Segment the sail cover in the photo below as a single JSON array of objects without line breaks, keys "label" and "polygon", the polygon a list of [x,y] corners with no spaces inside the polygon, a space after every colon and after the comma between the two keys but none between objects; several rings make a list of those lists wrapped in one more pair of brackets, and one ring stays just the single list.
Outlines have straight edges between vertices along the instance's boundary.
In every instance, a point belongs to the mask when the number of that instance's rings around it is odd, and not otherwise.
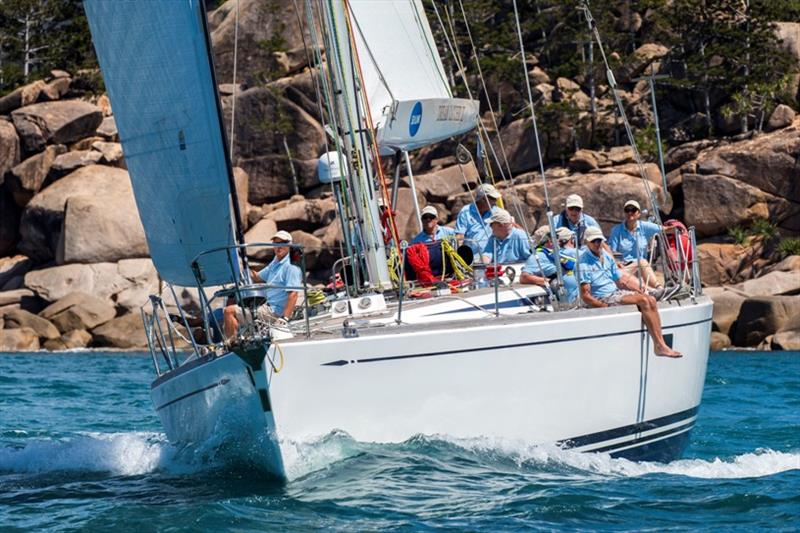
[{"label": "sail cover", "polygon": [[[235,244],[227,165],[205,28],[201,0],[154,2],[138,0],[85,0],[84,4],[95,48],[111,102],[138,208],[154,263],[162,278],[171,283],[190,286],[196,283],[191,264],[197,254],[215,248]],[[202,275],[206,284],[224,284],[234,280],[228,253],[222,252],[201,258]]]},{"label": "sail cover", "polygon": [[421,0],[348,0],[349,14],[371,116],[378,131],[378,139],[384,154],[399,149],[407,150],[430,144],[474,128],[478,110],[478,102],[453,98]]}]

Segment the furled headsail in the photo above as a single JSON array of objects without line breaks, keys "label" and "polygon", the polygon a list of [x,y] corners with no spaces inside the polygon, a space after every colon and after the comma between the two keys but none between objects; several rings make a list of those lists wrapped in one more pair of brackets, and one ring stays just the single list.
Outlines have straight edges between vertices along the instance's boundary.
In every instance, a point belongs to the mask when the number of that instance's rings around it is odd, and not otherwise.
[{"label": "furled headsail", "polygon": [[[177,285],[195,285],[191,262],[200,252],[235,244],[229,177],[230,169],[226,156],[203,9],[201,0],[150,2],[138,0],[85,0],[84,4],[98,58],[112,105],[136,200],[152,258],[162,278]],[[228,253],[222,252],[203,257],[200,263],[205,285],[231,283],[233,275]]]},{"label": "furled headsail", "polygon": [[377,139],[384,156],[399,150],[407,151],[440,141],[475,128],[479,102],[467,99],[453,98],[421,0],[350,0],[344,3],[349,9],[352,32],[354,36],[370,110],[377,132]]}]

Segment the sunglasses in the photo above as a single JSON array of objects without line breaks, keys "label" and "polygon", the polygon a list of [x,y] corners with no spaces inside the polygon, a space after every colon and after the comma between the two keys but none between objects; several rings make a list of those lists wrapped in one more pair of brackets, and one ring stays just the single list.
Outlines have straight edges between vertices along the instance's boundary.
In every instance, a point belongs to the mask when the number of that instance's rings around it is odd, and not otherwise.
[{"label": "sunglasses", "polygon": [[598,238],[590,241],[589,242],[593,244],[598,244],[603,242],[603,239]]},{"label": "sunglasses", "polygon": [[583,209],[580,207],[572,206],[574,207],[568,207],[567,210],[572,211],[580,211]]},{"label": "sunglasses", "polygon": [[420,218],[424,221],[427,221],[436,219],[436,217],[432,215],[425,215]]},{"label": "sunglasses", "polygon": [[629,208],[625,208],[624,211],[626,213],[635,213],[639,211],[640,210],[634,207],[627,207]]}]

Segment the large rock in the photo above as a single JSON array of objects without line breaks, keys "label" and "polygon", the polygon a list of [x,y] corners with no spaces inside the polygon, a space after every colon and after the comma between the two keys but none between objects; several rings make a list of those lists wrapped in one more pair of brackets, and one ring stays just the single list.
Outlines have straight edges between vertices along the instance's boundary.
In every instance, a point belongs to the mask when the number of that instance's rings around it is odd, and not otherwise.
[{"label": "large rock", "polygon": [[10,280],[18,276],[23,276],[33,267],[33,262],[27,257],[23,255],[16,255],[9,257],[0,257],[0,287],[2,287]]},{"label": "large rock", "polygon": [[306,271],[318,269],[319,263],[319,259],[322,252],[323,243],[322,239],[303,231],[298,230],[291,232],[293,243],[303,246],[303,253],[305,257],[305,263]]},{"label": "large rock", "polygon": [[[730,339],[726,334],[716,331],[712,331],[710,341],[710,349],[713,351],[718,351],[723,350],[730,347],[732,343]],[[44,345],[47,347],[47,344]]]},{"label": "large rock", "polygon": [[21,155],[20,145],[20,141],[14,126],[6,120],[0,119],[0,184],[3,183],[5,173],[19,163]]},{"label": "large rock", "polygon": [[[248,230],[245,235],[245,242],[249,244],[264,243],[269,243],[274,235],[277,231],[277,225],[275,221],[270,219],[261,219]],[[248,249],[248,257],[256,259],[263,260],[272,255],[267,247],[254,247]]]},{"label": "large rock", "polygon": [[[66,205],[63,230],[63,253],[57,253],[57,263],[95,263],[116,261],[129,258],[145,257],[149,254],[143,227],[138,214],[131,188],[118,196],[93,197],[89,196],[75,196],[69,199]],[[120,185],[131,183],[126,180]]]},{"label": "large rock", "polygon": [[104,138],[108,141],[115,142],[119,142],[119,136],[118,131],[115,120],[114,116],[108,116],[103,119],[100,125],[97,129],[96,133]]},{"label": "large rock", "polygon": [[6,311],[3,316],[5,329],[25,328],[29,328],[36,332],[37,336],[49,339],[54,339],[59,337],[60,333],[56,327],[47,320],[27,311],[20,309]]},{"label": "large rock", "polygon": [[45,350],[52,351],[72,350],[87,347],[92,341],[92,336],[86,330],[72,330],[63,334],[59,338],[45,341],[43,346]]},{"label": "large rock", "polygon": [[789,319],[775,334],[772,339],[772,349],[785,350],[800,351],[800,313]]},{"label": "large rock", "polygon": [[[249,174],[249,203],[258,205],[290,196],[294,189],[292,174],[284,144],[284,134],[289,145],[299,188],[305,190],[317,184],[316,171],[317,158],[324,151],[325,133],[320,123],[301,107],[279,93],[268,88],[258,87],[241,92],[237,97],[234,142],[234,162]],[[223,105],[226,124],[231,120],[229,105]],[[279,128],[275,124],[291,124],[291,127]]]},{"label": "large rock", "polygon": [[792,296],[773,296],[771,297],[759,297],[747,299],[742,305],[736,326],[733,341],[736,346],[747,347],[758,346],[763,340],[779,331],[793,318],[800,315],[800,298]]},{"label": "large rock", "polygon": [[242,218],[242,223],[245,228],[248,224],[247,217],[248,205],[247,201],[249,188],[249,176],[245,170],[239,167],[234,167],[233,170],[234,181],[237,195],[239,211]]},{"label": "large rock", "polygon": [[85,293],[76,292],[70,294],[50,305],[40,312],[40,316],[51,321],[60,332],[66,333],[72,330],[88,330],[100,325],[116,317],[115,307],[107,301]]},{"label": "large rock", "polygon": [[268,213],[264,218],[275,222],[280,229],[291,231],[299,230],[308,231],[312,231],[317,228],[331,223],[334,219],[336,215],[336,203],[331,199],[309,200],[300,199],[299,201],[293,202],[282,208]]},{"label": "large rock", "polygon": [[37,80],[19,88],[0,98],[0,115],[6,115],[17,109],[34,103],[38,100],[39,96],[46,85],[43,80]]},{"label": "large rock", "polygon": [[9,291],[0,291],[0,307],[15,305],[20,305],[27,299],[33,299],[35,296],[32,290],[23,288]]},{"label": "large rock", "polygon": [[796,116],[796,112],[790,107],[784,104],[779,104],[773,111],[767,122],[766,129],[768,131],[779,129],[789,126],[794,120]]},{"label": "large rock", "polygon": [[[231,82],[233,75],[234,35],[238,35],[238,49],[237,82],[245,81],[248,85],[263,84],[268,79],[274,77],[274,72],[285,72],[281,55],[277,53],[304,48],[304,44],[301,33],[297,31],[297,19],[306,21],[305,2],[271,3],[260,0],[242,0],[238,2],[226,2],[208,15],[217,77],[222,82]],[[300,7],[300,13],[295,13],[295,6]],[[239,12],[237,21],[237,6]],[[305,59],[304,52],[301,59]]]},{"label": "large rock", "polygon": [[[103,118],[101,110],[95,105],[79,100],[66,100],[60,101],[38,103],[15,110],[12,114],[12,119],[18,131],[37,132],[46,143],[65,144],[73,142],[93,134],[101,123]],[[26,151],[39,151],[33,150],[26,144]],[[36,145],[40,144],[37,139]]]},{"label": "large rock", "polygon": [[158,278],[150,259],[127,259],[118,263],[74,264],[53,267],[30,272],[25,277],[25,285],[47,302],[55,302],[74,292],[81,292],[93,295],[107,302],[127,310],[134,310],[147,302],[147,297],[158,292]]},{"label": "large rock", "polygon": [[102,162],[112,166],[118,166],[125,169],[124,156],[122,146],[119,142],[96,141],[92,145],[92,149],[99,152],[102,156]]},{"label": "large rock", "polygon": [[423,195],[428,202],[446,202],[449,197],[475,187],[479,178],[478,172],[473,162],[463,165],[453,165],[430,173],[414,175],[416,190]]},{"label": "large rock", "polygon": [[703,292],[712,299],[714,305],[713,310],[713,324],[717,331],[727,336],[731,334],[731,329],[739,315],[743,301],[747,298],[737,291],[728,289],[724,287],[708,287]]},{"label": "large rock", "polygon": [[57,156],[66,152],[66,148],[62,145],[50,145],[43,152],[33,155],[11,169],[6,175],[5,183],[18,206],[24,207],[42,187]]},{"label": "large rock", "polygon": [[91,332],[96,346],[106,346],[126,349],[135,348],[146,348],[148,345],[144,328],[141,317],[135,314],[128,314],[112,320],[92,330]]},{"label": "large rock", "polygon": [[740,281],[752,274],[752,267],[761,257],[764,248],[758,243],[752,246],[743,246],[735,244],[711,242],[698,244],[698,260],[700,264],[701,278],[704,284],[715,286]]},{"label": "large rock", "polygon": [[738,225],[748,225],[758,219],[768,219],[773,220],[781,214],[790,213],[793,208],[789,202],[738,180],[721,175],[683,174],[683,185],[685,212],[684,217],[687,226],[695,226],[698,236],[703,237],[725,233],[728,229]]},{"label": "large rock", "polygon": [[758,296],[787,295],[791,295],[800,293],[800,272],[796,271],[786,271],[776,270],[758,278],[748,280],[731,287],[736,290],[749,297]]},{"label": "large rock", "polygon": [[55,158],[51,167],[51,174],[54,178],[58,178],[68,174],[82,167],[100,163],[101,159],[103,158],[103,154],[94,150],[77,150],[64,153]]},{"label": "large rock", "polygon": [[660,44],[652,43],[646,43],[637,48],[631,56],[618,71],[617,78],[619,82],[626,83],[638,76],[653,62],[665,56],[670,51],[667,47]]},{"label": "large rock", "polygon": [[[596,219],[603,227],[607,236],[611,226],[620,223],[623,217],[622,208],[625,202],[632,198],[638,200],[643,207],[647,205],[645,191],[641,178],[619,173],[611,172],[607,173],[579,174],[547,182],[553,213],[561,212],[567,196],[574,193],[581,195],[584,202],[584,211]],[[540,179],[531,184],[518,186],[517,190],[524,195],[526,202],[533,210],[532,214],[536,225],[542,224],[546,214],[546,210],[543,186]],[[650,183],[663,212],[668,212],[673,208],[670,196],[665,196],[663,190]]]},{"label": "large rock", "polygon": [[6,329],[0,330],[0,352],[5,351],[13,352],[14,351],[36,351],[40,349],[39,338],[35,331],[29,328],[20,328],[16,329]]},{"label": "large rock", "polygon": [[129,176],[125,170],[99,165],[94,165],[81,168],[57,181],[37,194],[27,205],[20,224],[20,232],[22,239],[19,245],[20,251],[40,262],[50,260],[55,257],[62,231],[65,210],[68,200],[78,196],[94,198],[99,202],[117,206],[120,210],[114,216],[126,217],[122,210],[133,208],[134,204]]}]

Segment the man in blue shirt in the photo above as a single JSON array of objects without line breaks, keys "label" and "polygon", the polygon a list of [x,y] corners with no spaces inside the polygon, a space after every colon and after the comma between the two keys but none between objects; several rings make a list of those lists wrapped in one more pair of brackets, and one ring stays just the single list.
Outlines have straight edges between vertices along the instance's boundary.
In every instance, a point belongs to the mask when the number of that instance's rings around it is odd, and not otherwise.
[{"label": "man in blue shirt", "polygon": [[637,201],[630,199],[624,205],[625,220],[612,228],[608,243],[611,250],[621,255],[622,259],[619,265],[623,271],[636,275],[641,271],[641,278],[647,286],[658,287],[659,283],[647,259],[649,243],[653,237],[661,232],[661,227],[651,222],[639,220],[641,215],[640,206]]},{"label": "man in blue shirt", "polygon": [[458,214],[454,230],[458,239],[468,245],[473,250],[473,254],[478,257],[484,249],[491,234],[489,226],[489,219],[498,208],[495,204],[501,196],[495,187],[490,184],[483,184],[475,190],[475,203],[464,206]]},{"label": "man in blue shirt", "polygon": [[484,263],[493,263],[495,254],[497,264],[506,264],[524,262],[531,256],[531,252],[528,235],[521,229],[513,226],[513,217],[506,210],[498,208],[489,219],[492,234],[485,246],[482,254]]},{"label": "man in blue shirt", "polygon": [[455,235],[455,230],[438,224],[438,213],[435,207],[429,205],[424,208],[421,213],[421,218],[423,229],[420,233],[411,240],[410,244],[424,243],[436,241]]},{"label": "man in blue shirt", "polygon": [[[251,278],[254,283],[264,283],[268,286],[265,290],[267,309],[263,305],[256,311],[262,319],[271,315],[277,316],[284,321],[288,321],[295,309],[302,284],[302,273],[299,267],[292,264],[290,260],[289,247],[293,240],[291,234],[285,231],[278,231],[272,238],[272,243],[286,245],[274,247],[275,257],[266,267],[259,271],[251,270]],[[244,316],[240,308],[236,305],[227,305],[224,310],[224,330],[227,337],[233,337],[238,330],[239,323],[244,320]]]},{"label": "man in blue shirt", "polygon": [[553,218],[553,223],[556,228],[565,227],[576,234],[578,243],[582,242],[584,233],[587,227],[600,227],[597,221],[589,215],[583,212],[583,199],[577,194],[570,194],[565,201],[565,210]]},{"label": "man in blue shirt", "polygon": [[[537,229],[532,240],[537,246],[533,254],[529,257],[521,271],[520,282],[524,284],[535,284],[543,287],[550,282],[557,280],[557,276],[554,249],[549,226],[545,225]],[[567,302],[576,302],[578,295],[578,283],[574,272],[576,253],[576,249],[564,247],[573,234],[564,227],[557,229],[557,237],[559,241],[562,271],[562,277],[567,296]]]},{"label": "man in blue shirt", "polygon": [[657,356],[682,357],[681,353],[674,350],[666,344],[661,331],[661,323],[655,298],[638,290],[638,281],[630,275],[619,270],[612,256],[602,248],[605,238],[600,228],[589,227],[585,233],[586,248],[579,254],[580,288],[582,300],[591,307],[607,307],[613,305],[621,305],[632,304],[637,306],[654,343],[654,351]]}]

